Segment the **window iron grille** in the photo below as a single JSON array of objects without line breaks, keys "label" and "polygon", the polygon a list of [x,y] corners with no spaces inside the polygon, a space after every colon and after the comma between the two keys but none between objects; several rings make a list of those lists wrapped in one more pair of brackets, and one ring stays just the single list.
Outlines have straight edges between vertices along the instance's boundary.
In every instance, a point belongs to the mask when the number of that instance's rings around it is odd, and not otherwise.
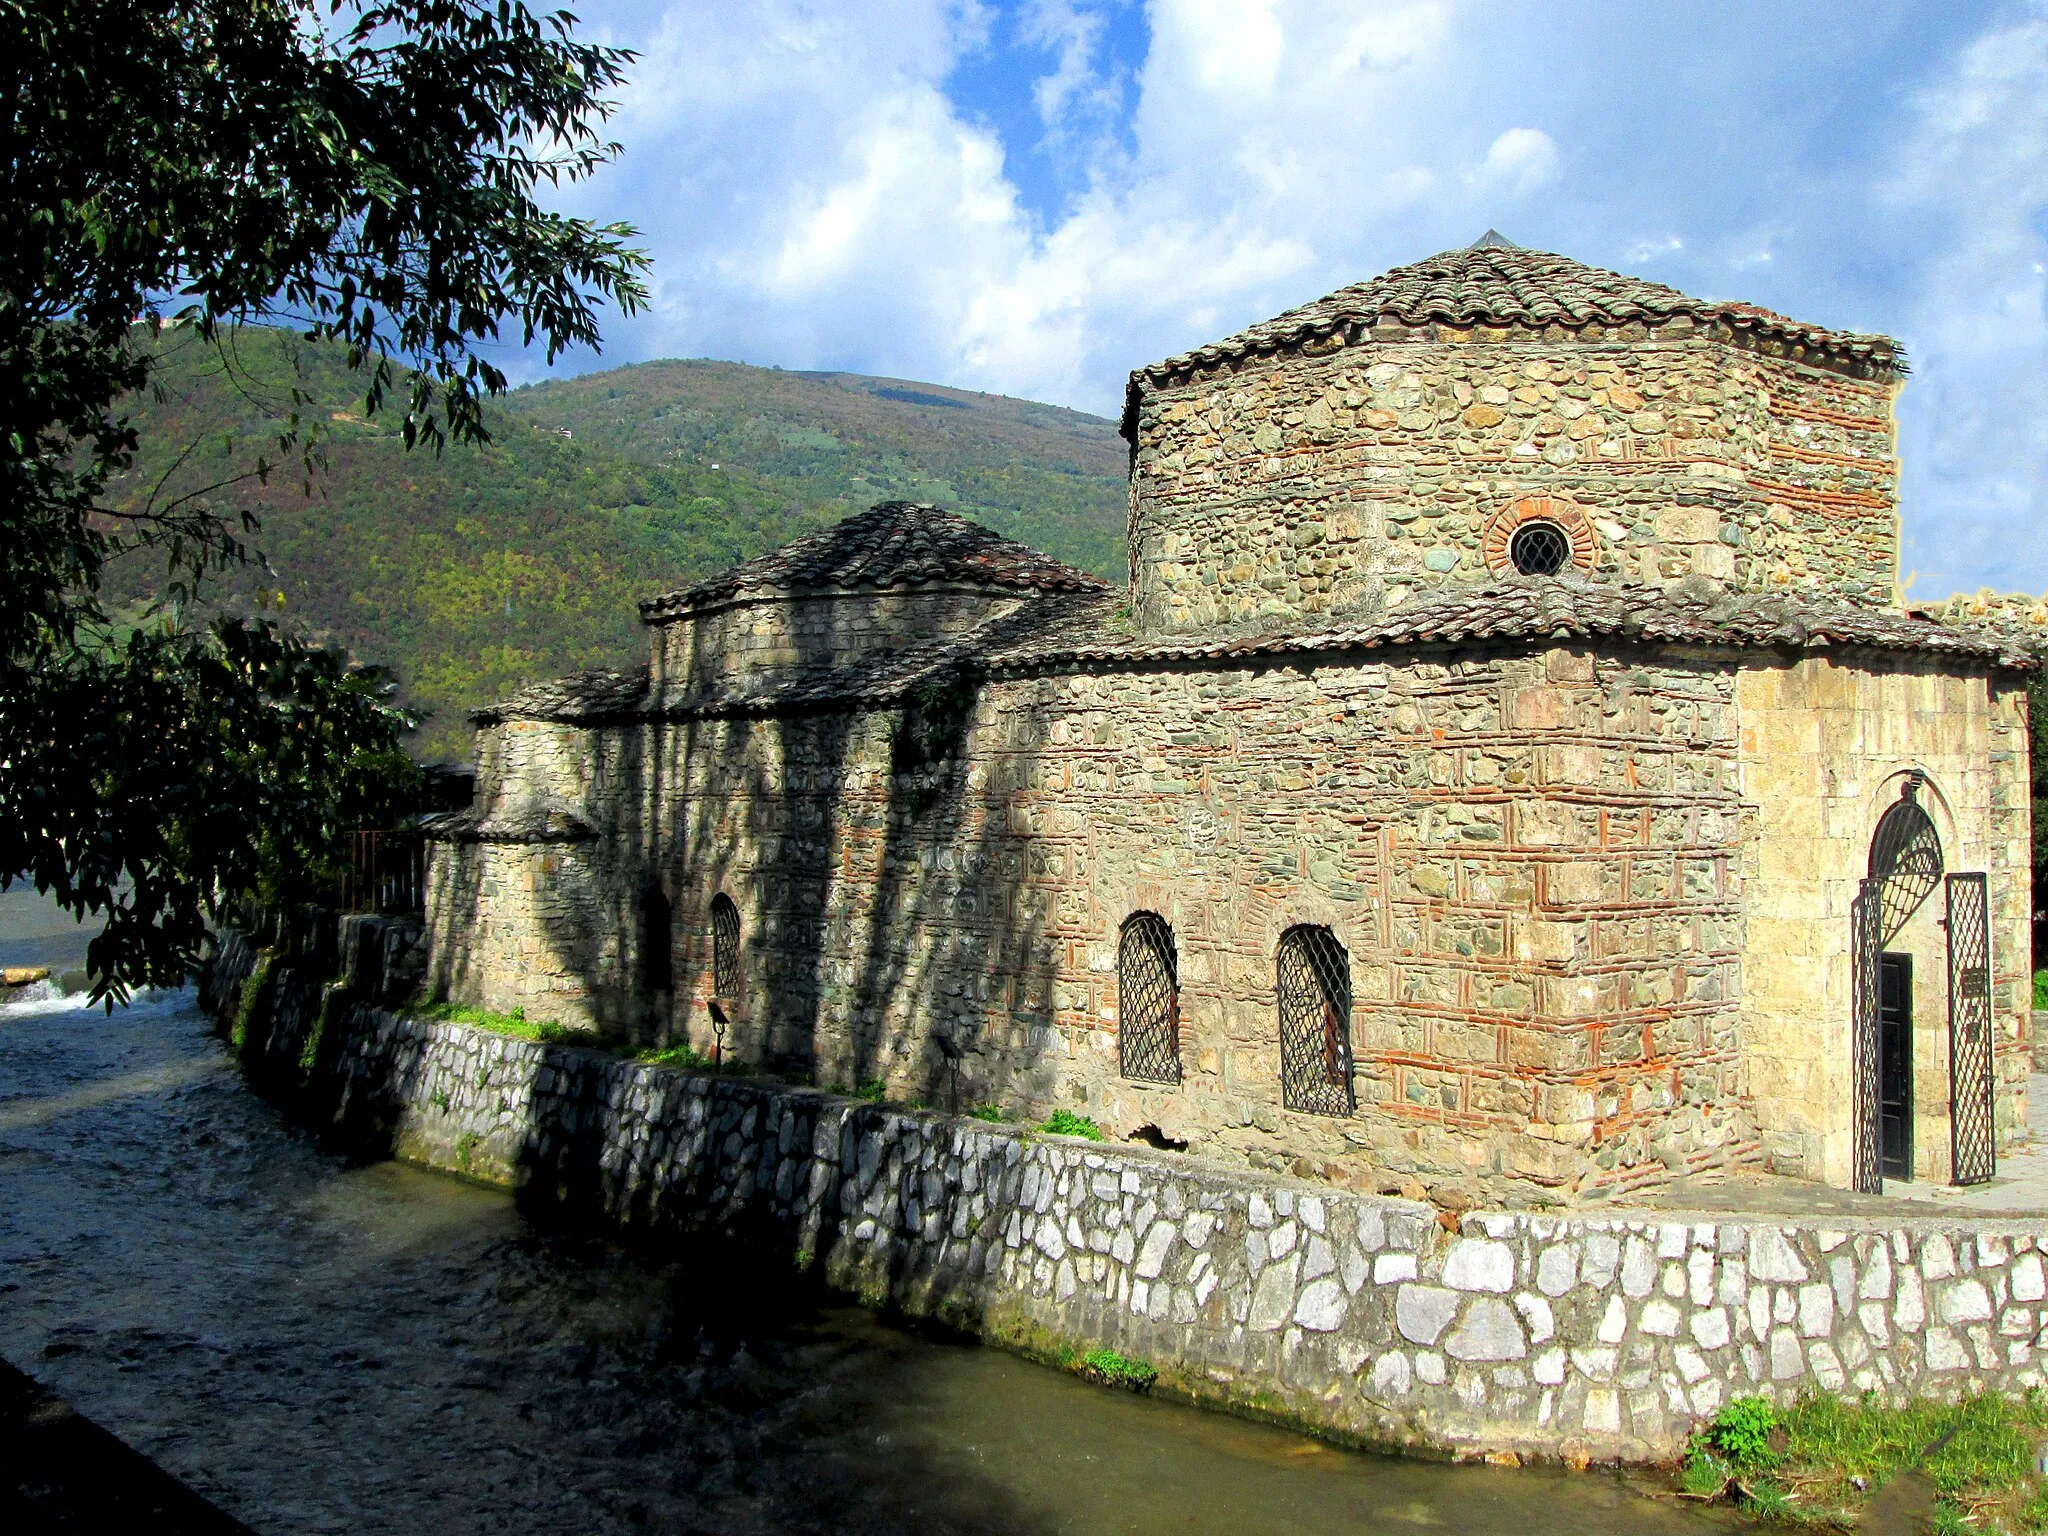
[{"label": "window iron grille", "polygon": [[711,908],[713,935],[713,995],[727,1000],[737,999],[740,987],[740,952],[741,930],[739,913],[735,904],[727,895],[721,893],[714,897]]},{"label": "window iron grille", "polygon": [[1276,960],[1283,1102],[1287,1108],[1308,1113],[1347,1116],[1355,1110],[1350,1037],[1351,985],[1348,954],[1327,927],[1302,925],[1283,933]]},{"label": "window iron grille", "polygon": [[1887,946],[1940,883],[1945,868],[1937,830],[1917,800],[1918,780],[1908,778],[1899,799],[1884,812],[1873,835],[1867,876],[1882,882],[1880,948]]},{"label": "window iron grille", "polygon": [[1122,926],[1118,954],[1119,1051],[1121,1074],[1128,1079],[1176,1085],[1183,1078],[1179,1050],[1179,1016],[1176,948],[1171,927],[1156,912],[1134,913]]},{"label": "window iron grille", "polygon": [[1993,1044],[1987,875],[1980,873],[1948,875],[1946,883],[1953,1183],[1960,1186],[1987,1182],[1995,1175],[1995,1070]]},{"label": "window iron grille", "polygon": [[1531,521],[1518,528],[1510,541],[1509,557],[1516,570],[1523,575],[1547,576],[1556,574],[1572,561],[1570,537],[1556,524],[1545,521]]}]

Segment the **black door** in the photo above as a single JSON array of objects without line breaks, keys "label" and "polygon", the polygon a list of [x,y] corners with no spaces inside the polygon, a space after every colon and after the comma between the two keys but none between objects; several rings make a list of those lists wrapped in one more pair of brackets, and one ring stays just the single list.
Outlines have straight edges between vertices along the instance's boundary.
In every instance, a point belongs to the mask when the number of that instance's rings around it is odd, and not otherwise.
[{"label": "black door", "polygon": [[1879,1099],[1882,1176],[1910,1181],[1912,1166],[1911,1117],[1912,957],[1899,954],[1883,954],[1880,960],[1880,1004],[1879,1013],[1880,1087]]}]

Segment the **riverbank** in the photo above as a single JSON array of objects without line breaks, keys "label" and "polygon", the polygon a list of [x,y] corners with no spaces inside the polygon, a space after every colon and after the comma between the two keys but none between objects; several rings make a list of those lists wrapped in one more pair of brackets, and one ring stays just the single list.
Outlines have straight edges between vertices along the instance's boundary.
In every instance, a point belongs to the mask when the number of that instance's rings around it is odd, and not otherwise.
[{"label": "riverbank", "polygon": [[774,1252],[700,1237],[633,1243],[523,1220],[507,1190],[395,1161],[364,1162],[323,1149],[261,1096],[190,994],[158,996],[108,1014],[77,1000],[0,1010],[0,1353],[27,1362],[66,1400],[256,1529],[355,1536],[536,1536],[689,1532],[722,1536],[818,1529],[861,1536],[1112,1536],[1137,1530],[1227,1536],[1284,1528],[1322,1531],[1455,1530],[1462,1536],[1701,1536],[1729,1528],[1724,1515],[1647,1498],[1616,1477],[1355,1454],[1270,1426],[1097,1385],[842,1297]]},{"label": "riverbank", "polygon": [[159,1536],[255,1536],[250,1528],[236,1521],[16,1367],[0,1359],[0,1528],[26,1536],[30,1533],[152,1532]]},{"label": "riverbank", "polygon": [[341,984],[226,934],[207,986],[210,1003],[238,1037],[251,1073],[304,1117],[363,1153],[396,1155],[516,1188],[530,1210],[660,1240],[711,1233],[748,1242],[850,1294],[1044,1358],[1106,1349],[1154,1365],[1159,1393],[1301,1427],[1341,1442],[1457,1457],[1504,1453],[1568,1462],[1675,1460],[1697,1424],[1746,1392],[1787,1404],[1809,1389],[1898,1402],[2040,1386],[2048,1223],[2010,1220],[1798,1221],[1672,1213],[1467,1212],[1450,1231],[1425,1204],[1342,1192],[1138,1146],[1105,1146],[967,1119],[889,1109],[812,1089],[711,1076],[389,1011],[389,978],[406,970],[391,930],[352,919]]}]

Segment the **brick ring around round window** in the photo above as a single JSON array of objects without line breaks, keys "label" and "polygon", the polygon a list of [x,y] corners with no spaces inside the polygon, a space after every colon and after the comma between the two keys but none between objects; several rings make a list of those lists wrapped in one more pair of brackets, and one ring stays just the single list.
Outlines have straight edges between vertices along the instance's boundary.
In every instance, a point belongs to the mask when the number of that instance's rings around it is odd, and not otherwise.
[{"label": "brick ring around round window", "polygon": [[1513,575],[1518,573],[1511,549],[1517,532],[1530,523],[1552,524],[1564,535],[1570,546],[1569,565],[1579,573],[1589,573],[1597,562],[1598,539],[1584,511],[1575,502],[1562,498],[1538,495],[1520,498],[1492,516],[1482,534],[1481,552],[1487,566],[1494,574]]}]

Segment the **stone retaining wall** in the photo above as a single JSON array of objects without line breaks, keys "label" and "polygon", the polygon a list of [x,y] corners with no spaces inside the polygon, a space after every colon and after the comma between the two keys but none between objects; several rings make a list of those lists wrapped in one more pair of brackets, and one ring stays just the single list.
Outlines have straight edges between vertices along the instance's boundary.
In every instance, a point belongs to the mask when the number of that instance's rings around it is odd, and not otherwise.
[{"label": "stone retaining wall", "polygon": [[[716,1232],[769,1244],[838,1287],[1039,1355],[1105,1345],[1155,1362],[1163,1390],[1347,1439],[1464,1455],[1503,1450],[1568,1459],[1656,1459],[1676,1454],[1694,1423],[1740,1392],[1786,1400],[1813,1388],[1898,1398],[2037,1386],[2048,1311],[2048,1223],[1917,1220],[1886,1227],[1660,1215],[1471,1213],[1450,1233],[1430,1206],[1227,1168],[1173,1153],[1047,1136],[1014,1127],[889,1109],[806,1089],[673,1070],[382,1011],[374,974],[328,985],[227,935],[207,981],[209,1002],[232,1026],[253,1072],[310,1117],[415,1160],[520,1188],[526,1201],[653,1237]],[[342,954],[390,958],[403,944],[348,941]]]}]

